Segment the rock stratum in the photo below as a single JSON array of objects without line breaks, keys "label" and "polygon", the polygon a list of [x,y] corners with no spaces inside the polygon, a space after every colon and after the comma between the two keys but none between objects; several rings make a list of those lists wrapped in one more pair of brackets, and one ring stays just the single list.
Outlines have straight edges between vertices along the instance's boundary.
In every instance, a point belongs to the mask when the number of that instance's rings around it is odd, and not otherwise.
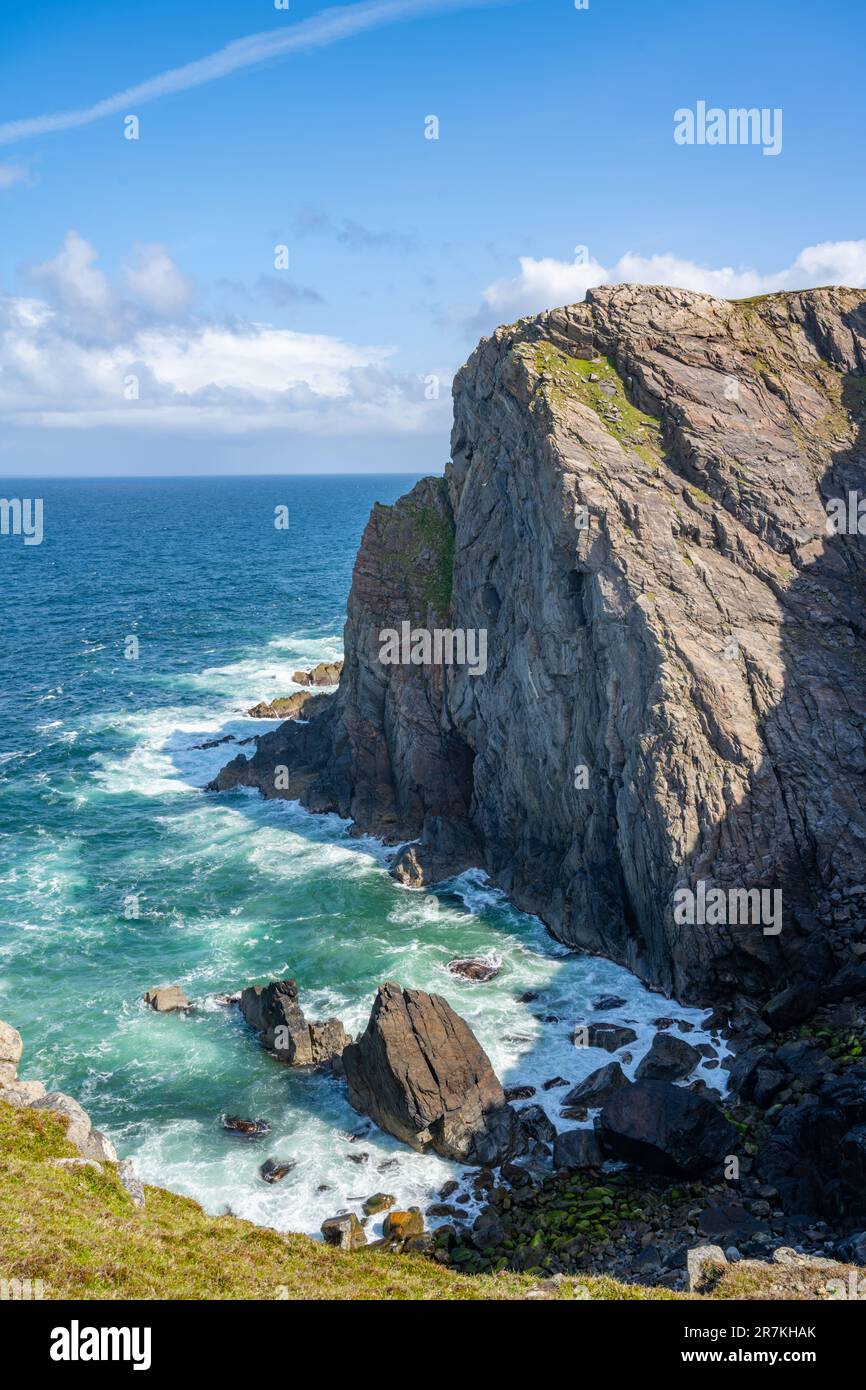
[{"label": "rock stratum", "polygon": [[[227,764],[212,789],[248,786],[344,816],[401,848],[392,872],[417,887],[478,865],[523,909],[538,914],[561,941],[620,961],[652,985],[695,1003],[744,995],[762,1002],[793,983],[821,985],[846,964],[866,925],[864,536],[828,533],[827,503],[866,491],[866,301],[862,291],[831,288],[730,302],[676,289],[625,285],[591,290],[586,302],[523,320],[484,339],[455,380],[452,453],[443,478],[425,479],[392,507],[374,506],[356,559],[345,633],[345,661],[337,694],[260,739],[254,756]],[[673,894],[698,885],[782,891],[782,929],[677,923]],[[487,632],[487,666],[382,664],[380,632],[406,623],[427,628]]]}]

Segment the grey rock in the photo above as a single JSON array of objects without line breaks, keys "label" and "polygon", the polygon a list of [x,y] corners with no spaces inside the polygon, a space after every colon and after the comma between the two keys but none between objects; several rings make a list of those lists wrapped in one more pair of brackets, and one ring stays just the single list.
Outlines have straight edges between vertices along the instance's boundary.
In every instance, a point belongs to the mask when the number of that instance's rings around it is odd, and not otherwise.
[{"label": "grey rock", "polygon": [[0,1020],[0,1084],[5,1086],[14,1083],[17,1077],[17,1068],[22,1055],[23,1047],[21,1036],[12,1026]]},{"label": "grey rock", "polygon": [[697,1175],[719,1165],[727,1155],[737,1153],[737,1134],[716,1103],[704,1095],[663,1081],[640,1081],[617,1092],[601,1113],[601,1136],[605,1145],[618,1157],[635,1162],[653,1171],[679,1176]]},{"label": "grey rock", "polygon": [[353,1250],[361,1248],[367,1244],[366,1234],[360,1222],[354,1213],[345,1213],[325,1220],[322,1224],[320,1229],[326,1244],[345,1250]]},{"label": "grey rock", "polygon": [[360,1113],[370,1116],[379,1127],[420,1151],[432,1149],[444,1157],[488,1166],[526,1151],[529,1140],[516,1111],[507,1102],[487,1056],[468,1026],[441,996],[403,989],[391,981],[379,988],[366,1031],[342,1053],[350,1103]]},{"label": "grey rock", "polygon": [[332,1064],[339,1058],[350,1039],[339,1020],[331,1019],[321,1022],[308,1022],[298,1002],[298,989],[295,980],[288,979],[243,989],[240,999],[241,1011],[249,1026],[257,1032],[264,1047],[291,1066],[308,1066]]},{"label": "grey rock", "polygon": [[590,1109],[602,1106],[620,1089],[631,1084],[625,1075],[619,1062],[614,1061],[596,1070],[574,1088],[563,1098],[562,1105],[571,1109],[584,1107]]},{"label": "grey rock", "polygon": [[120,1182],[137,1208],[143,1209],[145,1205],[145,1192],[144,1185],[137,1173],[133,1161],[129,1159],[124,1159],[117,1164],[117,1175]]},{"label": "grey rock", "polygon": [[60,1092],[51,1092],[31,1103],[31,1109],[50,1111],[66,1122],[66,1138],[78,1151],[82,1157],[99,1162],[117,1162],[117,1153],[111,1141],[97,1129],[93,1128],[89,1115],[72,1097]]},{"label": "grey rock", "polygon": [[577,1128],[560,1133],[554,1142],[553,1163],[555,1169],[579,1169],[600,1167],[604,1161],[602,1146],[595,1131],[587,1128]]},{"label": "grey rock", "polygon": [[702,1059],[699,1050],[681,1038],[666,1032],[657,1033],[649,1050],[638,1066],[635,1074],[637,1082],[648,1079],[672,1081],[687,1078]]},{"label": "grey rock", "polygon": [[687,1250],[687,1290],[692,1293],[701,1293],[707,1291],[728,1266],[728,1260],[724,1251],[717,1245],[701,1245]]}]

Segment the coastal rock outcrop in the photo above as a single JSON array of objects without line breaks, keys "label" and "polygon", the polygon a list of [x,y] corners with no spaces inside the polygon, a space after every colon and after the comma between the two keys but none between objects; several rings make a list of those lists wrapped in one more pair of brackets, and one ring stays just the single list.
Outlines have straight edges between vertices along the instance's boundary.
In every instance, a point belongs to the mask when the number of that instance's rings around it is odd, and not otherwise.
[{"label": "coastal rock outcrop", "polygon": [[99,1162],[117,1162],[117,1152],[110,1140],[100,1131],[93,1126],[90,1117],[77,1101],[62,1092],[49,1092],[43,1097],[31,1103],[31,1109],[50,1111],[66,1123],[66,1139],[75,1147],[82,1158]]},{"label": "coastal rock outcrop", "polygon": [[12,1026],[0,1021],[0,1086],[9,1086],[17,1081],[17,1070],[23,1051],[23,1045],[21,1035]]},{"label": "coastal rock outcrop", "polygon": [[420,1151],[432,1150],[447,1158],[488,1166],[526,1151],[531,1141],[513,1107],[505,1102],[503,1090],[486,1055],[469,1027],[442,997],[388,983],[379,987],[366,1031],[342,1053],[349,1101],[356,1110],[370,1117],[382,1129]]},{"label": "coastal rock outcrop", "polygon": [[329,686],[338,684],[343,667],[343,660],[332,662],[323,661],[306,671],[294,671],[293,679],[297,684],[316,686]]},{"label": "coastal rock outcrop", "polygon": [[[620,285],[590,290],[586,302],[519,321],[484,339],[455,380],[452,450],[444,479],[426,479],[392,507],[374,507],[355,563],[339,691],[307,725],[285,724],[218,775],[214,787],[253,786],[352,818],[361,829],[407,844],[394,861],[394,876],[421,886],[475,864],[565,943],[614,958],[656,987],[696,1003],[747,995],[764,1003],[797,980],[825,984],[866,930],[861,848],[866,834],[866,755],[863,748],[866,561],[855,499],[866,491],[866,302],[862,291],[828,288],[732,302],[667,287]],[[381,633],[406,625],[432,632],[486,635],[484,663],[383,661]],[[724,907],[713,916],[687,909],[702,887],[721,890]]]},{"label": "coastal rock outcrop", "polygon": [[340,1057],[350,1040],[339,1019],[329,1019],[323,1022],[312,1022],[307,1020],[298,1002],[298,987],[293,979],[270,982],[267,986],[253,986],[243,990],[240,999],[240,1009],[247,1023],[259,1034],[262,1045],[291,1066],[315,1066],[331,1064]]}]

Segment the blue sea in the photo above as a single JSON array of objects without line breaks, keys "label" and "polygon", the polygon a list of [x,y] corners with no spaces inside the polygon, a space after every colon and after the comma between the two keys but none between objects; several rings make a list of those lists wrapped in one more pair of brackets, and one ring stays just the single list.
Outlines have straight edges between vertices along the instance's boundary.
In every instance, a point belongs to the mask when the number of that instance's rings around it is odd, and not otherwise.
[{"label": "blue sea", "polygon": [[[323,1219],[386,1189],[403,1204],[426,1203],[458,1169],[435,1157],[416,1155],[365,1122],[348,1106],[342,1082],[320,1073],[294,1072],[263,1053],[238,1014],[215,999],[252,983],[294,976],[308,1017],[340,1016],[351,1033],[362,1031],[377,984],[386,979],[443,994],[476,1031],[504,1084],[531,1084],[556,1124],[564,1089],[541,1090],[543,1081],[560,1075],[573,1084],[610,1058],[572,1045],[571,1033],[601,993],[622,995],[626,1004],[607,1017],[631,1021],[638,1034],[628,1072],[648,1048],[657,1015],[687,1019],[699,1029],[703,1015],[666,1001],[608,962],[567,952],[537,921],[514,910],[480,873],[469,873],[436,894],[399,888],[387,875],[388,853],[376,840],[351,838],[347,822],[243,791],[217,797],[200,790],[238,747],[196,748],[227,733],[240,740],[276,727],[243,714],[255,702],[296,691],[292,672],[339,656],[354,555],[373,502],[391,503],[415,482],[414,476],[2,481],[0,493],[44,499],[44,540],[38,547],[0,536],[0,1016],[20,1030],[26,1046],[20,1074],[76,1096],[145,1179],[276,1229],[317,1232]],[[197,1005],[190,1014],[157,1015],[142,1003],[145,989],[178,983]],[[502,967],[488,984],[467,983],[446,972],[450,959],[483,954]],[[220,1127],[226,1112],[269,1120],[273,1131],[261,1142],[238,1141]],[[268,1187],[257,1172],[271,1155],[296,1165],[281,1183]],[[288,507],[288,529],[275,526],[275,509]]]}]

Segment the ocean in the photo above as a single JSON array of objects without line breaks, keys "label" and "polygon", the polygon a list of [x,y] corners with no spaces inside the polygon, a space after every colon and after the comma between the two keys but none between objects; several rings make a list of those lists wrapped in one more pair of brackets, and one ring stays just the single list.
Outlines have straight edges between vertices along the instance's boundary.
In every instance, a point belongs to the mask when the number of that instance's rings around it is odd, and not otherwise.
[{"label": "ocean", "polygon": [[[31,547],[13,535],[0,540],[0,1015],[25,1037],[21,1074],[76,1097],[145,1180],[195,1198],[211,1213],[228,1211],[273,1228],[317,1233],[322,1220],[384,1189],[403,1205],[428,1203],[460,1167],[409,1151],[353,1112],[338,1078],[288,1069],[262,1051],[237,1012],[214,998],[253,983],[293,976],[308,1018],[340,1017],[353,1034],[363,1030],[376,987],[385,979],[443,994],[475,1030],[504,1085],[530,1084],[556,1124],[564,1088],[541,1089],[557,1075],[573,1084],[610,1059],[605,1052],[574,1048],[570,1035],[601,994],[619,994],[626,1003],[604,1017],[631,1023],[638,1035],[627,1070],[632,1075],[661,1014],[693,1023],[690,1041],[706,1040],[701,1013],[667,1001],[609,962],[568,952],[536,920],[513,909],[480,873],[468,873],[435,894],[401,888],[387,876],[388,852],[376,840],[350,837],[348,823],[243,791],[215,797],[200,790],[238,747],[195,747],[230,733],[240,740],[277,726],[243,714],[259,701],[294,692],[293,671],[339,656],[354,555],[373,501],[390,503],[414,484],[413,475],[1,482],[0,493],[44,499],[44,540]],[[145,989],[179,983],[197,1007],[188,1014],[157,1015],[142,1002]],[[482,954],[502,965],[494,980],[472,984],[446,972],[449,960]],[[262,1141],[238,1140],[220,1126],[226,1113],[268,1119],[273,1129]],[[295,1164],[284,1181],[269,1187],[257,1173],[268,1156]],[[276,527],[277,509],[288,507],[288,528]],[[702,1071],[709,1084],[720,1084],[720,1071]]]}]

